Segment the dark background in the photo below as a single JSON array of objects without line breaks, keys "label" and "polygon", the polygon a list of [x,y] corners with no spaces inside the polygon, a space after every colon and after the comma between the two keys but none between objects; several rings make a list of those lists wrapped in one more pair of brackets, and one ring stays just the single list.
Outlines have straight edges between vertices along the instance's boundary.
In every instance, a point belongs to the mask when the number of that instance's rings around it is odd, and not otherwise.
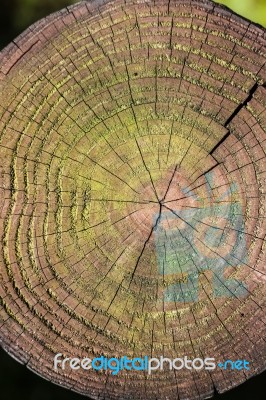
[{"label": "dark background", "polygon": [[[78,400],[85,399],[85,397],[77,394],[53,384],[41,378],[13,359],[0,348],[0,399],[7,400]],[[32,23],[56,10],[60,9],[68,5],[75,3],[75,0],[0,0],[0,50]],[[213,399],[224,400],[266,400],[266,371],[258,376],[254,377],[236,388],[222,395],[216,394]],[[221,0],[222,2],[233,7],[238,6],[237,12],[241,13],[241,6],[243,11],[243,15],[261,23],[266,22],[266,0],[253,0],[253,7],[251,11],[250,5],[252,0]],[[244,10],[248,10],[246,15]]]}]

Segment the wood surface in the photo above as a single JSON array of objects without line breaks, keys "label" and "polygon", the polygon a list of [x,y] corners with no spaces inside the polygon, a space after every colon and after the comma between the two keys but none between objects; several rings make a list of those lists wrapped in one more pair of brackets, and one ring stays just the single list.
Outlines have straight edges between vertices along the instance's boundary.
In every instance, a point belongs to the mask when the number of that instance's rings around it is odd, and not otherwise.
[{"label": "wood surface", "polygon": [[[203,399],[236,386],[265,369],[265,256],[266,102],[265,29],[208,0],[110,0],[79,3],[37,22],[0,53],[0,343],[9,354],[46,379],[96,399],[172,400]],[[53,370],[53,357],[58,353],[73,357],[144,357],[214,357],[218,361],[245,359],[250,362],[250,370],[155,371],[149,376],[146,371],[121,371],[117,376],[109,372]]]}]

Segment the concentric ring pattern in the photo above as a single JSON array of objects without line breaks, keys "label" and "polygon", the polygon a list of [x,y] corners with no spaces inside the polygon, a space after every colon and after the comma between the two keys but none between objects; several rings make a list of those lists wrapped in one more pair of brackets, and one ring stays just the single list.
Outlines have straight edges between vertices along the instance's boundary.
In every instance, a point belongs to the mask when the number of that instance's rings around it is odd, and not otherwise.
[{"label": "concentric ring pattern", "polygon": [[[1,165],[0,228],[1,241],[0,264],[0,338],[2,346],[14,357],[45,378],[93,398],[119,399],[203,399],[217,391],[222,393],[265,369],[265,194],[266,106],[265,30],[233,14],[227,9],[206,0],[126,0],[81,2],[41,21],[31,27],[0,54],[0,161]],[[56,353],[74,357],[141,357],[196,358],[215,357],[216,361],[247,359],[250,363],[250,370],[216,369],[212,371],[202,369],[158,370],[149,375],[144,371],[121,371],[117,376],[108,371],[53,369],[53,360]]]}]

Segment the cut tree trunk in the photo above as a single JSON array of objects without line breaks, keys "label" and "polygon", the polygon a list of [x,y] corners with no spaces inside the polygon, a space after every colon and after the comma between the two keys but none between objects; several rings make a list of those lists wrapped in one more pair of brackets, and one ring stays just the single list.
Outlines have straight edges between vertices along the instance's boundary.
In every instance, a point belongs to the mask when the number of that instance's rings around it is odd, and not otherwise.
[{"label": "cut tree trunk", "polygon": [[[79,3],[37,22],[0,53],[0,213],[1,248],[0,253],[0,343],[9,354],[46,379],[96,399],[172,400],[203,399],[236,386],[265,369],[265,254],[266,104],[265,29],[208,0],[110,0]],[[177,359],[171,371],[167,359],[163,367],[148,374],[147,370],[123,370],[114,376],[111,370],[70,370],[69,363],[54,370],[54,356],[61,352],[63,357],[92,358],[99,357],[148,357],[176,359],[215,358],[216,369],[200,368],[201,360],[195,361],[192,369],[179,368],[183,362]],[[223,365],[227,359],[248,361],[249,368],[234,368]]]}]

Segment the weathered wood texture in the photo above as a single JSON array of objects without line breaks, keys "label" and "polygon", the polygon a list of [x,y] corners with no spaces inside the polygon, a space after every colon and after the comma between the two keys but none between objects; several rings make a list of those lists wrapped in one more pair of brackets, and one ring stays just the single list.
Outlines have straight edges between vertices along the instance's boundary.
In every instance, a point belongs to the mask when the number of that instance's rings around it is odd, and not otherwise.
[{"label": "weathered wood texture", "polygon": [[[265,195],[266,105],[265,30],[207,0],[115,1],[83,2],[46,18],[31,27],[0,54],[0,164],[0,233],[1,237],[0,266],[0,338],[2,346],[17,359],[42,376],[56,383],[95,398],[118,399],[200,399],[212,394],[214,386],[222,393],[265,369]],[[247,359],[251,366],[249,371],[225,370],[203,371],[156,371],[148,377],[146,372],[121,371],[116,377],[108,372],[53,370],[53,358],[56,353],[72,356],[140,357],[146,355],[156,357],[215,357],[217,361]]]}]

